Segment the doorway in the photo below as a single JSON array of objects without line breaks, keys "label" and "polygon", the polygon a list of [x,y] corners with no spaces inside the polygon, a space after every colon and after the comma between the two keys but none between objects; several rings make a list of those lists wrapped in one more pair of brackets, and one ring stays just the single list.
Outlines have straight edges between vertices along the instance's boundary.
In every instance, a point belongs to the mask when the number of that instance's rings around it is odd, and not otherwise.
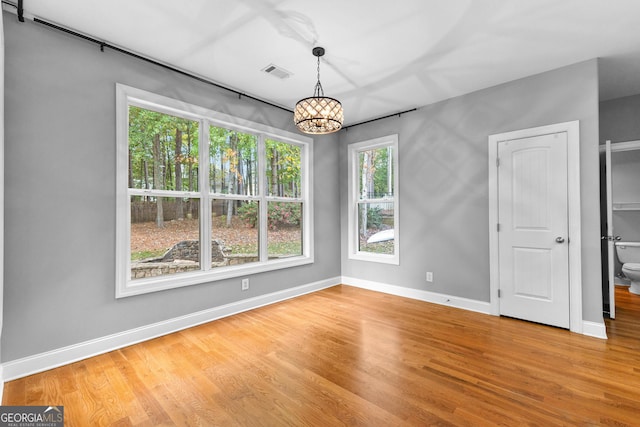
[{"label": "doorway", "polygon": [[640,188],[638,184],[640,177],[640,140],[621,142],[614,142],[607,140],[605,144],[600,146],[601,191],[602,221],[601,226],[602,236],[603,284],[603,309],[604,315],[612,319],[616,319],[616,286],[621,285],[629,286],[629,282],[621,272],[621,265],[617,259],[615,246],[623,241],[640,241]]},{"label": "doorway", "polygon": [[579,153],[579,121],[574,121],[493,135],[489,137],[490,263],[491,314],[508,316],[567,328],[574,332],[582,333],[583,326],[582,317]]}]

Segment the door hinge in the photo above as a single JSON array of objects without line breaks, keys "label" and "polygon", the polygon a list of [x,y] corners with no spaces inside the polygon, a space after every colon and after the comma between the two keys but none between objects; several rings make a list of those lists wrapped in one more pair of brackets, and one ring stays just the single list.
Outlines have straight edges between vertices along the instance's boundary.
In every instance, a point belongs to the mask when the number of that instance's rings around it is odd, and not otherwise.
[{"label": "door hinge", "polygon": [[502,290],[498,289],[498,298],[501,298],[501,291]]},{"label": "door hinge", "polygon": [[496,167],[499,167],[500,165],[500,159],[498,158],[496,158]]},{"label": "door hinge", "polygon": [[500,232],[500,223],[497,223],[496,231],[499,232]]}]

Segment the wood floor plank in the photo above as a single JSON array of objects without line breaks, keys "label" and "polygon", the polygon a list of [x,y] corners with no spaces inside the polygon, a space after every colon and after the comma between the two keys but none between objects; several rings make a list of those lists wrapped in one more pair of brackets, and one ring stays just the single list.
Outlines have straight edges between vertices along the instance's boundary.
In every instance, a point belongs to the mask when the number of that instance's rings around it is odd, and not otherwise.
[{"label": "wood floor plank", "polygon": [[222,319],[5,384],[3,405],[65,405],[65,425],[72,426],[399,426],[590,425],[635,426],[640,425],[640,296],[629,294],[625,288],[616,289],[617,319],[606,321],[608,341],[587,337],[556,328],[505,318],[490,316],[346,286],[339,286]]}]

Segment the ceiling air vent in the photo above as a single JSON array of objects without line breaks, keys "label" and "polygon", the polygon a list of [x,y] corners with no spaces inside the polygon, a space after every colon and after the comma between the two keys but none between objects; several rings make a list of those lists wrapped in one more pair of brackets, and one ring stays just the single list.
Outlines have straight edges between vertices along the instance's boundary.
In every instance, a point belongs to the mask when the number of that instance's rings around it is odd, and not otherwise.
[{"label": "ceiling air vent", "polygon": [[266,73],[274,76],[278,78],[283,79],[289,78],[289,77],[293,74],[288,71],[280,67],[273,64],[269,64],[268,66],[262,69],[262,71]]}]

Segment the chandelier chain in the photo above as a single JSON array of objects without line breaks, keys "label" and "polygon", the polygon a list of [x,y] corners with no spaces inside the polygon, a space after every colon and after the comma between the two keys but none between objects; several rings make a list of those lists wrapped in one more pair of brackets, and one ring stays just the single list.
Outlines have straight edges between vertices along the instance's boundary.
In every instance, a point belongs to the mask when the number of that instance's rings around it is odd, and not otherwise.
[{"label": "chandelier chain", "polygon": [[317,56],[317,81],[316,86],[314,90],[314,96],[317,97],[324,97],[324,93],[320,80],[320,56]]}]

